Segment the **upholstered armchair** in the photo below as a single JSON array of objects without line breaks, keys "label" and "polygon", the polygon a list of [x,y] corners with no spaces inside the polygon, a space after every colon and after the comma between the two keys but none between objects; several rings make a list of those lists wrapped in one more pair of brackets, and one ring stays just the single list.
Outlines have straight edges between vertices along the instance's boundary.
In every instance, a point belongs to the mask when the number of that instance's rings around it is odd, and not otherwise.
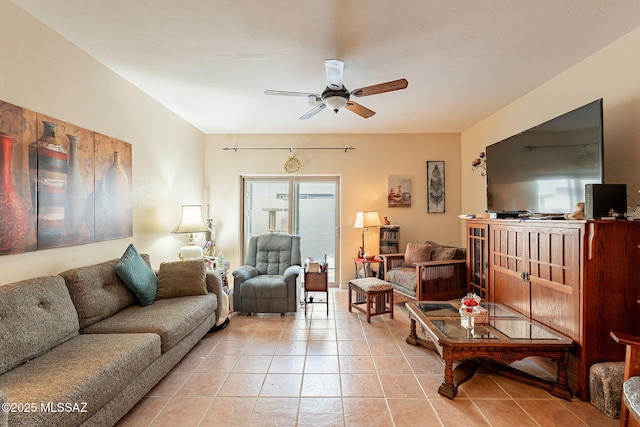
[{"label": "upholstered armchair", "polygon": [[420,301],[433,300],[447,300],[464,296],[466,292],[466,250],[462,248],[440,245],[432,241],[428,241],[423,244],[408,243],[405,253],[389,254],[380,254],[383,261],[383,279],[392,284],[395,292],[407,297]]},{"label": "upholstered armchair", "polygon": [[300,237],[287,234],[270,233],[251,237],[248,246],[244,265],[233,271],[234,283],[233,299],[234,305],[234,311],[249,313],[278,313],[295,312],[297,308],[299,285],[298,279],[301,262]]}]

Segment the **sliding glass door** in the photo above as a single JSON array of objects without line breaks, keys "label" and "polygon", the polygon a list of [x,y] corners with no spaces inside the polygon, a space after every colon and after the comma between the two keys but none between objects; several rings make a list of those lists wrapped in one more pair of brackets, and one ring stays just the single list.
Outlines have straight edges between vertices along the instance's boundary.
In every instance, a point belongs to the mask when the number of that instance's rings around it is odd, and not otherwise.
[{"label": "sliding glass door", "polygon": [[297,177],[243,177],[244,196],[243,201],[243,253],[246,253],[246,245],[251,236],[267,233],[288,233],[301,235],[302,260],[309,258],[319,261],[326,257],[329,265],[328,276],[330,285],[335,285],[335,278],[339,276],[335,260],[339,258],[338,248],[339,228],[339,177]]}]

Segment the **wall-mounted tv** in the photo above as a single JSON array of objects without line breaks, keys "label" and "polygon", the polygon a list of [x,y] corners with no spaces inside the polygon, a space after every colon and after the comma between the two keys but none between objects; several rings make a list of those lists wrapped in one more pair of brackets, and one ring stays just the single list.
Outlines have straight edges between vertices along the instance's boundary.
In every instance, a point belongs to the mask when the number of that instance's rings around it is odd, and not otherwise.
[{"label": "wall-mounted tv", "polygon": [[534,214],[559,214],[573,212],[577,203],[585,201],[585,184],[603,182],[603,125],[602,98],[492,145],[486,148],[487,188],[488,212],[528,212]]}]

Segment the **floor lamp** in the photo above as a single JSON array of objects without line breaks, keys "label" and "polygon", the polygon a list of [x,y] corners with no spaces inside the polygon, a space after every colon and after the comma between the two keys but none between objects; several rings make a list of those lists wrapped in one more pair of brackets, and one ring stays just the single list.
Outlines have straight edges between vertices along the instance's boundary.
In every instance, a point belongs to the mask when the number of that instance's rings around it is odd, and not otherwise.
[{"label": "floor lamp", "polygon": [[363,229],[362,234],[362,240],[359,257],[363,257],[365,253],[364,248],[364,234],[368,229],[370,227],[376,227],[382,225],[377,211],[362,211],[356,213],[356,217],[354,225],[354,228]]}]

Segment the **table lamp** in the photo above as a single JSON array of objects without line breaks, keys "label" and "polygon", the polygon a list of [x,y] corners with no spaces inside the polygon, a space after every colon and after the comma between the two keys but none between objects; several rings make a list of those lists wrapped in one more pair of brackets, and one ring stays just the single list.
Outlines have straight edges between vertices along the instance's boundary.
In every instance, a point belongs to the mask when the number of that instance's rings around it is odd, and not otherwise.
[{"label": "table lamp", "polygon": [[179,256],[180,260],[203,259],[203,248],[194,243],[194,233],[204,232],[208,232],[209,230],[202,216],[202,209],[201,205],[182,205],[182,211],[180,220],[178,224],[171,233],[188,233],[188,239],[186,245],[179,250]]},{"label": "table lamp", "polygon": [[364,233],[371,227],[381,226],[382,224],[377,211],[362,211],[356,213],[356,217],[354,225],[354,228],[359,228],[363,229],[362,234],[362,244],[360,249],[362,257],[364,254]]}]

